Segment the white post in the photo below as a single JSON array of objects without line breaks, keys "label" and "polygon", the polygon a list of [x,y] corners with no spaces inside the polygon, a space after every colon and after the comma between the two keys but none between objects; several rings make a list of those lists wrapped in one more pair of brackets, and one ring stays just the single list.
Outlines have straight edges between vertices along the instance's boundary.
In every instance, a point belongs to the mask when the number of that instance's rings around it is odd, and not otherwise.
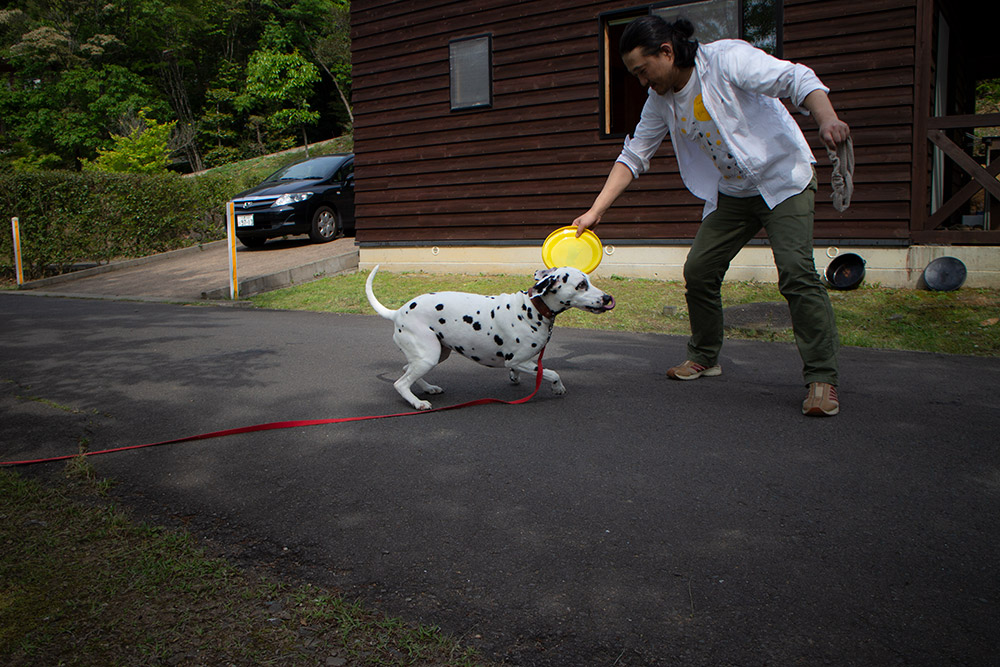
[{"label": "white post", "polygon": [[23,276],[19,230],[19,220],[16,216],[11,218],[12,226],[13,243],[15,259],[17,284],[22,286],[24,282]]},{"label": "white post", "polygon": [[234,202],[230,201],[227,204],[227,224],[229,248],[230,288],[231,299],[236,300],[238,296],[237,261],[236,250],[235,219],[234,206]]}]

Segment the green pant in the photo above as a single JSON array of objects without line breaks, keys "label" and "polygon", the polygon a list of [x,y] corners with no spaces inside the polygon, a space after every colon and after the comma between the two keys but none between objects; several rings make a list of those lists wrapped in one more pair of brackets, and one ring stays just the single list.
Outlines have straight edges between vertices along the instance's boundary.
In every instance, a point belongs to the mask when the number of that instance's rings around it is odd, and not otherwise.
[{"label": "green pant", "polygon": [[837,352],[839,341],[834,315],[827,292],[816,271],[812,252],[814,208],[816,184],[815,178],[807,189],[769,210],[762,197],[738,198],[720,194],[718,208],[702,222],[684,266],[686,293],[692,335],[688,343],[688,359],[707,367],[716,364],[724,339],[724,326],[720,289],[724,276],[736,254],[763,228],[769,239],[778,272],[779,288],[789,305],[796,343],[803,362],[803,372],[805,383],[816,382],[838,383]]}]

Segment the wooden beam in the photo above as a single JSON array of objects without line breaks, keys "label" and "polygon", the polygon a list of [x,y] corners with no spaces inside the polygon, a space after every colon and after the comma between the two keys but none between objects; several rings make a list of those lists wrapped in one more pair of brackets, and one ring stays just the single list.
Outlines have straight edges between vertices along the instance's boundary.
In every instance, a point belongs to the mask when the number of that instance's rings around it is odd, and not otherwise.
[{"label": "wooden beam", "polygon": [[928,129],[950,129],[971,128],[1000,126],[1000,113],[993,113],[991,114],[973,114],[949,116],[941,116],[929,118],[927,124]]},{"label": "wooden beam", "polygon": [[[975,179],[961,188],[928,219],[928,227],[932,229],[940,225],[976,193],[984,188]],[[1000,172],[1000,159],[990,165],[986,170],[988,174],[994,177]]]},{"label": "wooden beam", "polygon": [[977,162],[950,139],[940,130],[928,130],[928,138],[940,148],[961,168],[984,188],[1000,200],[1000,182]]},{"label": "wooden beam", "polygon": [[940,230],[936,231],[920,231],[912,233],[912,241],[921,244],[967,245],[995,245],[1000,244],[1000,231],[954,230]]},{"label": "wooden beam", "polygon": [[926,141],[928,119],[931,113],[932,83],[931,79],[933,53],[934,0],[916,0],[916,30],[914,68],[913,78],[914,84],[913,92],[912,181],[913,187],[910,208],[910,228],[911,234],[928,228],[928,219],[930,187],[928,157],[928,149]]}]

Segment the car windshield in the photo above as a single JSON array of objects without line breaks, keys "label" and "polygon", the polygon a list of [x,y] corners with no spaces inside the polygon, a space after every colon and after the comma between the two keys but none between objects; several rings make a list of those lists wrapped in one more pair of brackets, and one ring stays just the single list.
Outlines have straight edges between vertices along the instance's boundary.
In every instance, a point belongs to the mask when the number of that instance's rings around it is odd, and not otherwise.
[{"label": "car windshield", "polygon": [[317,158],[290,165],[274,173],[267,178],[265,182],[271,182],[289,180],[324,179],[332,175],[342,162],[343,157],[326,157]]}]

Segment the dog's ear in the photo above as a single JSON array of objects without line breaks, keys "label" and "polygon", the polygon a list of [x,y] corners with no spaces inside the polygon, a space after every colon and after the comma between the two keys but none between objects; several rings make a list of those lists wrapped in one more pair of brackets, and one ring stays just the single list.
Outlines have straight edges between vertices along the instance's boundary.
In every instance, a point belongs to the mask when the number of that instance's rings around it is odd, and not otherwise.
[{"label": "dog's ear", "polygon": [[529,292],[530,295],[543,295],[552,289],[557,277],[554,269],[543,269],[535,272],[534,277],[536,282]]}]

